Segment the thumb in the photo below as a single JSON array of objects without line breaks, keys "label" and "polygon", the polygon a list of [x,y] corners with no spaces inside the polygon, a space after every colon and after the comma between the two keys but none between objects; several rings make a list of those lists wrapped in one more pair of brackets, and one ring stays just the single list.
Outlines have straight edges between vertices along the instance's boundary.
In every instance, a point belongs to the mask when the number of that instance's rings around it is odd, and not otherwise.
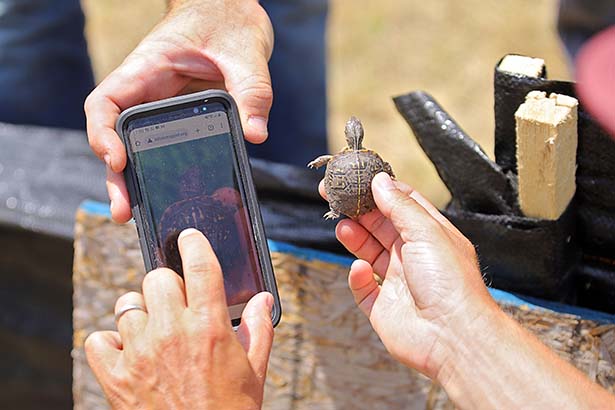
[{"label": "thumb", "polygon": [[406,189],[400,190],[397,184],[394,183],[388,174],[383,172],[376,175],[372,181],[372,189],[375,202],[377,206],[384,216],[390,220],[404,242],[414,242],[422,240],[434,241],[433,238],[444,233],[442,225],[422,206],[412,197],[412,193]]},{"label": "thumb", "polygon": [[237,335],[240,342],[247,354],[249,361],[259,380],[264,381],[267,369],[268,362],[274,335],[271,314],[274,301],[272,295],[267,292],[261,292],[250,299],[242,314],[241,323],[237,331]]},{"label": "thumb", "polygon": [[273,94],[267,61],[264,56],[257,56],[252,60],[234,61],[228,66],[233,67],[224,73],[226,87],[237,103],[246,140],[253,143],[262,143],[268,136],[267,126],[269,114],[273,100]]}]

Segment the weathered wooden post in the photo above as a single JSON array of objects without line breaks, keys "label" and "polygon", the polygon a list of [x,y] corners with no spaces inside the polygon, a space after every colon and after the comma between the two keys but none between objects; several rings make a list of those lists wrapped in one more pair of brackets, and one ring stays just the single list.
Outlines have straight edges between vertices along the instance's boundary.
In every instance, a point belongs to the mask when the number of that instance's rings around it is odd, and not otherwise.
[{"label": "weathered wooden post", "polygon": [[[388,354],[362,313],[356,308],[347,284],[347,275],[350,259],[322,252],[271,242],[272,256],[284,312],[282,320],[276,331],[267,380],[264,409],[275,410],[416,409],[448,407],[446,396],[426,378],[396,363]],[[128,290],[138,290],[144,273],[134,224],[116,225],[109,218],[103,205],[88,203],[78,211],[75,240],[74,289],[74,387],[74,409],[79,410],[99,410],[109,408],[85,360],[83,342],[88,334],[96,330],[114,328],[113,308],[116,298]],[[569,314],[539,308],[503,292],[493,291],[494,295],[504,309],[566,359],[612,391],[615,384],[615,327]],[[593,319],[610,319],[608,315]]]}]

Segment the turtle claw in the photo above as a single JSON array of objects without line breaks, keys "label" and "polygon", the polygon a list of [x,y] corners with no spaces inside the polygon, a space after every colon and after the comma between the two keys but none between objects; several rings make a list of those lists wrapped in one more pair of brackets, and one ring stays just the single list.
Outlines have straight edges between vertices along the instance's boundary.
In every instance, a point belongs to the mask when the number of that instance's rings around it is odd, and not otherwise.
[{"label": "turtle claw", "polygon": [[308,163],[307,167],[314,169],[315,167],[316,169],[321,167],[329,162],[333,156],[331,155],[323,155],[319,157]]},{"label": "turtle claw", "polygon": [[340,216],[340,214],[339,213],[332,210],[323,215],[323,216],[326,220],[330,220],[339,218]]},{"label": "turtle claw", "polygon": [[383,171],[387,173],[393,179],[395,179],[395,175],[390,164],[386,162],[384,164]]}]

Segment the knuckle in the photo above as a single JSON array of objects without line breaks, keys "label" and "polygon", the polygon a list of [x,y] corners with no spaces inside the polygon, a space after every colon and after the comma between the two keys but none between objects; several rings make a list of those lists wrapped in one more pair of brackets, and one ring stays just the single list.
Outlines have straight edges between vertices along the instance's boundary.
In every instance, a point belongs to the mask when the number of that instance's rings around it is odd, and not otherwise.
[{"label": "knuckle", "polygon": [[146,371],[154,362],[156,357],[155,353],[149,344],[141,343],[137,343],[139,342],[133,344],[130,357],[131,366],[141,371]]},{"label": "knuckle", "polygon": [[460,234],[458,235],[452,235],[452,240],[457,249],[464,255],[472,259],[477,259],[477,251],[475,246],[465,235]]},{"label": "knuckle", "polygon": [[[83,104],[83,107],[87,117],[91,116],[96,112],[101,110],[101,107],[104,107],[106,103],[106,97],[104,91],[104,81],[100,85],[91,92],[86,98]],[[89,125],[97,126],[96,122]]]},{"label": "knuckle", "polygon": [[94,108],[97,91],[96,92],[96,89],[90,93],[86,98],[83,105],[83,108],[86,113],[92,112]]},{"label": "knuckle", "polygon": [[150,375],[154,373],[153,364],[153,354],[143,355],[135,355],[129,360],[130,372],[125,373],[121,375],[117,375],[118,380],[117,384],[123,383],[130,384],[130,374],[145,375]]},{"label": "knuckle", "polygon": [[201,317],[197,319],[189,319],[185,321],[185,327],[187,335],[191,338],[202,339],[202,336],[205,336],[208,332],[208,327],[206,323]]},{"label": "knuckle", "polygon": [[155,357],[160,357],[161,355],[165,355],[176,350],[182,343],[185,338],[185,336],[181,330],[174,326],[169,326],[158,329],[152,340],[152,347],[151,351],[154,353]]},{"label": "knuckle", "polygon": [[251,18],[242,28],[243,34],[252,44],[251,50],[254,50],[267,59],[271,56],[274,42],[274,29],[268,14],[261,4],[256,6],[255,8],[253,4],[247,3],[242,5],[244,8],[243,13],[250,14]]},{"label": "knuckle", "polygon": [[249,107],[261,110],[269,110],[273,101],[273,92],[268,75],[261,73],[253,73],[246,79],[246,83],[249,84],[242,92],[242,98]]},{"label": "knuckle", "polygon": [[93,332],[85,339],[84,344],[84,348],[86,355],[90,356],[93,354],[97,353],[103,343],[102,336],[101,332]]},{"label": "knuckle", "polygon": [[203,310],[191,312],[184,322],[188,334],[192,337],[196,337],[200,340],[209,340],[218,341],[227,336],[230,329],[230,325],[222,315],[214,309]]},{"label": "knuckle", "polygon": [[142,286],[144,290],[145,289],[167,284],[171,282],[175,282],[180,279],[178,275],[173,271],[167,268],[159,268],[149,272],[144,277]]},{"label": "knuckle", "polygon": [[433,227],[429,226],[422,225],[414,228],[412,234],[413,239],[417,242],[423,242],[427,244],[439,243],[441,241],[435,238],[434,229],[437,229],[438,227],[434,225]]},{"label": "knuckle", "polygon": [[386,221],[387,220],[385,216],[383,214],[379,214],[379,216],[372,221],[371,222],[369,226],[367,227],[368,231],[372,232],[376,231],[382,227]]},{"label": "knuckle", "polygon": [[195,273],[205,274],[215,272],[219,269],[219,264],[212,258],[205,259],[199,258],[200,259],[186,261],[186,270],[190,272]]},{"label": "knuckle", "polygon": [[392,217],[397,217],[404,216],[406,212],[407,208],[418,206],[418,203],[413,199],[408,196],[403,195],[395,196],[391,204],[391,213]]},{"label": "knuckle", "polygon": [[173,351],[177,347],[178,343],[178,338],[168,334],[165,335],[161,335],[156,338],[154,346],[154,351],[158,353],[158,355],[163,355],[168,352]]},{"label": "knuckle", "polygon": [[112,74],[123,81],[131,81],[137,84],[143,83],[149,77],[161,72],[173,72],[173,60],[158,48],[165,48],[169,46],[168,44],[160,43],[150,40],[146,47],[140,46],[127,56],[123,62]]},{"label": "knuckle", "polygon": [[126,372],[118,372],[111,375],[110,376],[112,382],[110,384],[114,391],[124,391],[128,390],[132,388],[132,378],[130,377],[130,373]]},{"label": "knuckle", "polygon": [[[151,374],[152,369],[148,367],[136,369],[135,363],[130,363],[130,366],[120,368],[108,375],[109,381],[103,385],[106,395],[111,401],[115,398],[124,396],[125,392],[134,390],[136,381],[137,382],[144,385],[147,378],[143,376]],[[117,407],[113,406],[111,407],[115,408]]]},{"label": "knuckle", "polygon": [[[395,199],[391,205],[391,219],[401,225],[403,235],[404,233],[409,235],[415,240],[424,240],[428,241],[432,240],[438,233],[442,232],[440,224],[432,217],[412,198],[404,196]],[[418,212],[407,212],[411,208],[415,208]],[[417,214],[420,218],[416,218]],[[415,217],[410,217],[411,214]]]},{"label": "knuckle", "polygon": [[214,324],[211,326],[209,326],[208,332],[206,336],[205,341],[211,346],[222,345],[226,344],[230,341],[230,337],[231,333],[228,328],[218,324]]},{"label": "knuckle", "polygon": [[469,255],[476,259],[477,255],[476,249],[474,245],[470,240],[465,237],[463,237],[462,242],[462,246],[465,252]]},{"label": "knuckle", "polygon": [[142,297],[141,294],[140,294],[136,292],[132,291],[124,294],[117,299],[115,306],[115,312],[116,312],[121,308],[127,304],[134,304],[132,303],[140,302]]},{"label": "knuckle", "polygon": [[89,139],[89,143],[90,147],[95,154],[96,154],[101,160],[106,152],[106,147],[102,141],[95,135],[88,135]]}]

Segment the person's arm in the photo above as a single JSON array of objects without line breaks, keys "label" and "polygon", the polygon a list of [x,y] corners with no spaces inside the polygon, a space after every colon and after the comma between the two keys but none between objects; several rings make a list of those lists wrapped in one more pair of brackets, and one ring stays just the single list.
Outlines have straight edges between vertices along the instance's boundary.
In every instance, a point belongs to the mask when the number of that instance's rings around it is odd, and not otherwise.
[{"label": "person's arm", "polygon": [[88,361],[113,410],[157,409],[194,410],[256,410],[261,408],[266,373],[273,337],[271,314],[274,296],[265,292],[255,295],[246,305],[236,335],[232,327],[227,305],[221,268],[209,243],[199,231],[189,228],[180,234],[178,243],[183,265],[184,279],[171,270],[163,268],[152,271],[145,276],[142,287],[143,293],[129,292],[118,299],[115,308],[118,331],[101,331],[93,333],[86,339],[85,350]]},{"label": "person's arm", "polygon": [[[417,192],[401,182],[393,181],[382,172],[375,177],[372,186],[378,210],[362,216],[357,220],[342,220],[337,227],[337,236],[347,249],[360,259],[354,262],[349,273],[349,285],[356,301],[391,354],[402,363],[419,371],[441,384],[457,407],[463,409],[615,408],[615,398],[572,366],[561,359],[500,309],[488,292],[480,272],[474,247],[439,211]],[[380,276],[381,284],[373,277]]]},{"label": "person's arm", "polygon": [[263,142],[267,137],[267,122],[272,100],[272,88],[267,64],[273,50],[273,30],[268,16],[257,0],[175,0],[170,2],[167,14],[115,71],[110,74],[90,95],[85,102],[88,138],[93,151],[107,166],[107,187],[111,202],[111,211],[114,221],[125,222],[131,217],[128,195],[122,173],[126,163],[125,149],[115,130],[115,123],[120,112],[128,107],[189,92],[213,87],[226,89],[237,102],[246,139],[254,143]]},{"label": "person's arm", "polygon": [[451,400],[461,408],[482,409],[504,408],[513,409],[598,409],[615,408],[615,398],[600,386],[590,381],[587,376],[561,358],[501,310],[495,309],[490,312],[488,319],[478,323],[469,331],[457,331],[458,338],[449,340],[450,358],[440,369],[436,379],[447,392]]}]

